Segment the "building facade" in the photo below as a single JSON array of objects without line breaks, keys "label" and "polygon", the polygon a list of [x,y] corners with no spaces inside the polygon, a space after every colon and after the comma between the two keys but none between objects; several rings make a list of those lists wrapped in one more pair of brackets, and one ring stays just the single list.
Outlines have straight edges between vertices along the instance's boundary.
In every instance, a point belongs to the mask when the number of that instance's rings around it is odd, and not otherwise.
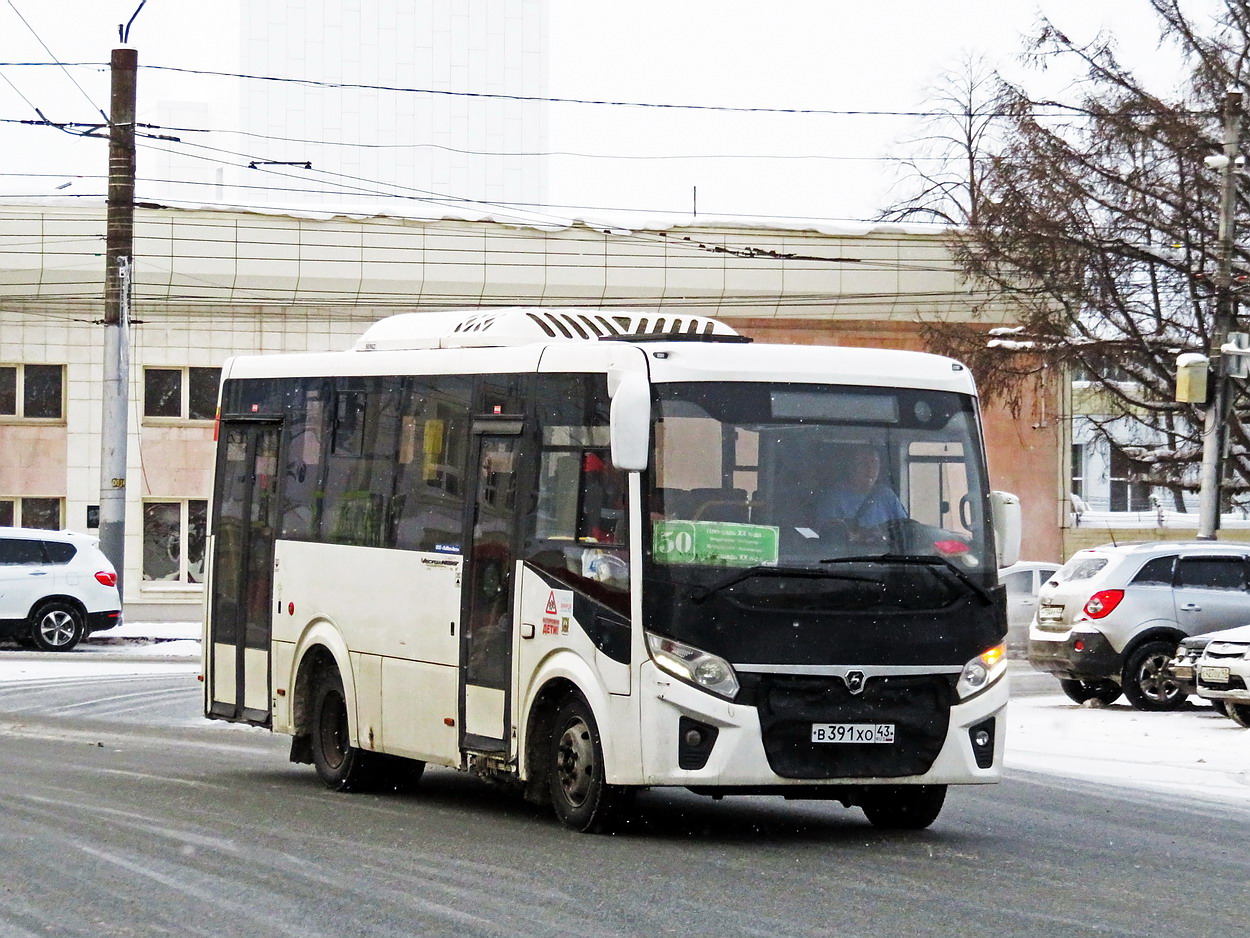
[{"label": "building facade", "polygon": [[[202,589],[204,528],[212,476],[214,388],[221,364],[231,355],[344,349],[373,321],[396,312],[521,305],[655,309],[717,317],[757,341],[921,349],[924,323],[965,319],[983,296],[955,270],[940,232],[888,227],[817,231],[738,226],[619,229],[576,224],[548,229],[520,227],[488,219],[320,218],[241,211],[148,208],[137,209],[131,365],[124,585],[127,604],[199,603]],[[100,493],[104,206],[0,205],[0,521],[92,531]],[[1039,398],[1018,417],[990,406],[984,412],[992,486],[1022,495],[1026,551],[1034,559],[1060,559],[1066,502],[1056,401]],[[1010,309],[1001,308],[987,326],[1011,321]]]}]

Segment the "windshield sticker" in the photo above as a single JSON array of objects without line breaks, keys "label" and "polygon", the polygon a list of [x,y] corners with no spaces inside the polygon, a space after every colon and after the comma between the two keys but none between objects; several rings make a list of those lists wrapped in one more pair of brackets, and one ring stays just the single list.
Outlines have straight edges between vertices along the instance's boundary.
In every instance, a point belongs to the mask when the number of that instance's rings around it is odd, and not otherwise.
[{"label": "windshield sticker", "polygon": [[657,562],[667,564],[694,564],[745,567],[777,564],[779,554],[779,527],[729,522],[670,521],[661,520],[654,523],[653,551]]}]

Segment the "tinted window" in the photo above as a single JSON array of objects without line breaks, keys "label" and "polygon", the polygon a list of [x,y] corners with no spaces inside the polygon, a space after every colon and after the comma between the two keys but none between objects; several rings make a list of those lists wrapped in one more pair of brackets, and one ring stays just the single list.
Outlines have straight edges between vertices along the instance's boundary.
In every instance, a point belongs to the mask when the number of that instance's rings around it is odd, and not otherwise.
[{"label": "tinted window", "polygon": [[464,478],[470,425],[470,379],[454,376],[440,376],[427,379],[414,379],[404,394],[399,417],[399,439],[395,466],[394,497],[390,514],[391,537],[397,548],[452,552],[460,551],[464,509]]},{"label": "tinted window", "polygon": [[0,564],[11,565],[40,564],[45,563],[41,541],[19,538],[13,539],[0,539]]},{"label": "tinted window", "polygon": [[63,368],[59,365],[25,365],[24,376],[23,415],[28,418],[62,418],[62,382]]},{"label": "tinted window", "polygon": [[1185,587],[1224,590],[1245,590],[1245,563],[1241,557],[1196,557],[1180,559],[1177,566],[1177,586]]},{"label": "tinted window", "polygon": [[624,614],[629,614],[629,574],[625,473],[611,465],[609,439],[609,399],[604,375],[539,375],[536,382],[535,407],[541,442],[536,512],[530,520],[525,549],[526,560],[550,576]]},{"label": "tinted window", "polygon": [[1133,578],[1131,582],[1136,585],[1171,586],[1173,578],[1173,568],[1176,558],[1175,554],[1164,557],[1154,558],[1146,563]]},{"label": "tinted window", "polygon": [[61,500],[57,498],[23,498],[22,503],[21,522],[23,527],[51,530],[59,530],[61,526]]},{"label": "tinted window", "polygon": [[181,415],[181,393],[182,373],[180,369],[165,369],[147,368],[144,373],[144,416],[161,417],[177,417]]},{"label": "tinted window", "polygon": [[188,419],[211,419],[215,418],[220,377],[220,368],[192,367],[189,371]]},{"label": "tinted window", "polygon": [[43,548],[48,558],[49,562],[56,564],[67,564],[76,555],[76,547],[72,544],[63,542],[43,541]]},{"label": "tinted window", "polygon": [[13,366],[0,367],[0,415],[15,415],[17,398],[16,390],[17,368]]}]

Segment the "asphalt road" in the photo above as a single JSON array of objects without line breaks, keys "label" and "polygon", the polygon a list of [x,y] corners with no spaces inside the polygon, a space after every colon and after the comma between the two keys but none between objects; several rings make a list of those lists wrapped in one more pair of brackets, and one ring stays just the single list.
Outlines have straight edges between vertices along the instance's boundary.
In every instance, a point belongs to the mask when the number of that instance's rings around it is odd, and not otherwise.
[{"label": "asphalt road", "polygon": [[600,837],[568,833],[546,812],[456,772],[432,769],[412,795],[340,795],[324,790],[309,767],[288,764],[285,737],[199,719],[199,684],[191,674],[34,681],[0,686],[0,936],[389,936],[448,935],[1059,936],[1212,935],[1242,928],[1250,870],[1250,816],[1243,810],[1186,804],[1125,789],[1097,788],[1050,776],[1015,773],[1001,786],[953,789],[939,822],[923,833],[876,832],[857,811],[830,804],[754,798],[714,801],[681,792],[652,791],[639,796],[639,815],[618,835]]}]

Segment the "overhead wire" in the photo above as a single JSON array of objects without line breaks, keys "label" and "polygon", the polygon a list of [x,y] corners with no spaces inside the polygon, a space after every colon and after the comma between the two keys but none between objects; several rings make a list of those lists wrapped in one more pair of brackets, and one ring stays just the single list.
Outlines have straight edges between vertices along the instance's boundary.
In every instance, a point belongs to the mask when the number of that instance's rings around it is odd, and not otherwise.
[{"label": "overhead wire", "polygon": [[[5,0],[13,11],[53,61],[64,73],[84,97],[94,110],[98,111],[107,123],[107,116],[82,87],[69,71],[67,65],[59,60],[39,34],[18,9],[12,0]],[[36,107],[36,112],[43,116]]]}]

